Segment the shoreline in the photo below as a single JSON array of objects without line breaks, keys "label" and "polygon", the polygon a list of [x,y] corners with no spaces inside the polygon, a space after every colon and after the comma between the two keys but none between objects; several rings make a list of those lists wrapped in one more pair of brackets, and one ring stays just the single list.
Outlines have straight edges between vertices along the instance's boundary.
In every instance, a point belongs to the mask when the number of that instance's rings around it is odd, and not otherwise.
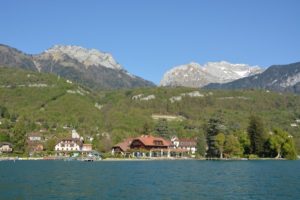
[{"label": "shoreline", "polygon": [[[183,160],[190,161],[192,160],[197,161],[258,161],[262,161],[260,160],[266,161],[275,160],[277,161],[288,160],[284,158],[277,159],[275,158],[225,158],[222,159],[218,158],[104,158],[106,159],[96,160],[93,161],[97,162],[102,161],[106,162],[133,161],[185,161]],[[67,157],[66,158],[60,157],[0,157],[0,161],[17,161],[15,160],[22,161],[38,161],[43,160],[48,161],[46,160],[61,161],[84,161],[79,159],[74,159]]]}]

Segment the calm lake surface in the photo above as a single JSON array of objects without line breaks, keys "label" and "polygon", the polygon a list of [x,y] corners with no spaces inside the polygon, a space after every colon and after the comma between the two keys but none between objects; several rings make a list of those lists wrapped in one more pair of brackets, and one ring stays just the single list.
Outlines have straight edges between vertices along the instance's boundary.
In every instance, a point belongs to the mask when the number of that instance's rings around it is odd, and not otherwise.
[{"label": "calm lake surface", "polygon": [[201,199],[294,199],[300,199],[300,161],[197,161],[103,161],[99,162],[61,161],[0,161],[0,199],[62,199],[66,200],[81,199]]}]

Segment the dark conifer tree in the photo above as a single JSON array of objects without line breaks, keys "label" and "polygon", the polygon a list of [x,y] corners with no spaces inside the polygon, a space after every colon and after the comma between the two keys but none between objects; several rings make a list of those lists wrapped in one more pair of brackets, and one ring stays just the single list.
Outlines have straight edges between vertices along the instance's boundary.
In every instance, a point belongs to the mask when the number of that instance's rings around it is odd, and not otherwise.
[{"label": "dark conifer tree", "polygon": [[250,153],[253,154],[255,154],[264,157],[264,149],[267,137],[264,130],[264,126],[261,118],[260,118],[256,116],[251,116],[250,119],[249,125],[247,131],[249,136],[250,142]]}]

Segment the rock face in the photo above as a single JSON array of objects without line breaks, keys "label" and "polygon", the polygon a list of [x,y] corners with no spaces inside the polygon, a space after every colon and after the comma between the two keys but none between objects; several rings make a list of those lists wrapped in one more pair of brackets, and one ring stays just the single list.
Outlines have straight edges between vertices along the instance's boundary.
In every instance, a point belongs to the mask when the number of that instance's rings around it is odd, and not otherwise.
[{"label": "rock face", "polygon": [[114,59],[111,54],[101,52],[95,49],[86,49],[79,46],[67,46],[55,45],[55,46],[45,51],[41,56],[48,57],[46,56],[51,57],[55,60],[62,60],[64,59],[62,55],[66,55],[82,64],[87,68],[93,66],[102,66],[108,68],[119,70],[123,69],[122,68],[121,65],[117,63]]},{"label": "rock face", "polygon": [[286,65],[274,65],[270,67],[262,73],[244,78],[231,82],[223,84],[211,84],[206,86],[206,88],[211,89],[263,89],[275,91],[280,92],[291,92],[300,93],[300,62]]},{"label": "rock face", "polygon": [[55,74],[87,86],[94,89],[124,88],[145,87],[152,87],[154,84],[141,78],[128,73],[110,54],[101,52],[95,49],[87,49],[77,46],[68,46],[56,45],[40,54],[36,55],[29,55],[5,45],[0,45],[0,66],[21,68],[35,71],[51,73]]},{"label": "rock face", "polygon": [[161,86],[178,86],[193,87],[197,88],[202,87],[211,83],[224,83],[228,82],[255,74],[261,73],[262,71],[260,67],[256,66],[251,66],[244,64],[232,64],[225,61],[219,62],[210,62],[202,66],[197,63],[192,63],[175,67],[165,73],[160,83]]}]

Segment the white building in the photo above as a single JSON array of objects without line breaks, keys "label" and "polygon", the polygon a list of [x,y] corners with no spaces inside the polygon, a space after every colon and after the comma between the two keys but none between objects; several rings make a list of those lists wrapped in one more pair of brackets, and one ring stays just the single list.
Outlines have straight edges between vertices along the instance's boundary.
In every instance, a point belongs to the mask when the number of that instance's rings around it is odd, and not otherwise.
[{"label": "white building", "polygon": [[180,139],[175,136],[171,138],[171,140],[173,148],[177,149],[181,149],[186,150],[191,154],[195,154],[197,150],[196,145],[197,147],[197,141],[194,139],[185,139],[187,138],[183,139],[184,138]]},{"label": "white building", "polygon": [[7,142],[3,142],[1,143],[0,144],[0,153],[9,153],[13,151],[12,144]]},{"label": "white building", "polygon": [[72,139],[79,139],[80,137],[80,136],[76,130],[74,128],[72,131]]},{"label": "white building", "polygon": [[62,151],[66,152],[71,151],[81,151],[82,146],[82,142],[78,139],[75,139],[71,138],[72,139],[64,139],[60,140],[58,144],[56,144],[55,149],[55,151]]}]

